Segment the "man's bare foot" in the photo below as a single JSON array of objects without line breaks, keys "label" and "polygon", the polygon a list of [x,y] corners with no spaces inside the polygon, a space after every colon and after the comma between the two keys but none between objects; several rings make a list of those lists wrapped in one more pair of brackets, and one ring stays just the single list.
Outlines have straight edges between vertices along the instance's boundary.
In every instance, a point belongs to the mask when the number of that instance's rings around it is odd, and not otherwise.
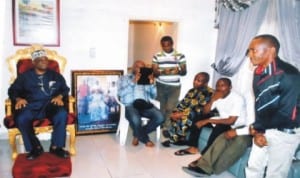
[{"label": "man's bare foot", "polygon": [[188,147],[190,148],[182,149],[181,149],[175,152],[174,154],[178,156],[188,155],[195,154],[199,153],[198,148],[194,147]]},{"label": "man's bare foot", "polygon": [[191,153],[194,154],[200,153],[199,152],[199,151],[197,147],[190,147],[185,150]]},{"label": "man's bare foot", "polygon": [[139,142],[138,138],[134,137],[132,141],[132,145],[135,146],[136,146],[140,143]]},{"label": "man's bare foot", "polygon": [[201,155],[199,158],[191,162],[188,166],[189,167],[196,167],[198,162],[199,159],[200,161],[201,157]]},{"label": "man's bare foot", "polygon": [[156,145],[151,141],[147,141],[149,142],[145,143],[146,147],[154,147]]}]

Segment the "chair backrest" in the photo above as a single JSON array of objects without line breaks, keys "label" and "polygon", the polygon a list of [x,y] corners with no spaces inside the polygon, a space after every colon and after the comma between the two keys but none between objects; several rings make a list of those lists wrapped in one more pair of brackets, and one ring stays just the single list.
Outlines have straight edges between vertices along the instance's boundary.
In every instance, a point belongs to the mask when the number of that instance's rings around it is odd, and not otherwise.
[{"label": "chair backrest", "polygon": [[62,73],[63,73],[67,60],[62,56],[58,55],[56,51],[45,48],[43,46],[39,45],[32,45],[32,46],[22,49],[17,50],[15,54],[7,58],[8,67],[11,74],[10,83],[11,83],[16,79],[17,75],[26,71],[32,68],[33,66],[31,57],[31,53],[34,51],[42,49],[46,51],[48,59],[49,59],[49,64],[48,68],[57,72]]}]

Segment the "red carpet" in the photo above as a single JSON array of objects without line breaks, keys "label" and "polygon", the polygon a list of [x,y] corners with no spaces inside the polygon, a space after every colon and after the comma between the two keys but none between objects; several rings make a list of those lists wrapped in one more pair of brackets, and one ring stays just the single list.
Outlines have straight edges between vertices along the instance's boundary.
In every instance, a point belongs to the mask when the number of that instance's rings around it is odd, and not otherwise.
[{"label": "red carpet", "polygon": [[19,154],[16,159],[12,169],[12,173],[14,178],[44,178],[63,177],[70,176],[72,171],[72,167],[71,160],[70,158],[66,159],[60,158],[52,154],[48,153],[43,153],[41,156],[34,160],[27,160],[26,158],[26,154]]}]

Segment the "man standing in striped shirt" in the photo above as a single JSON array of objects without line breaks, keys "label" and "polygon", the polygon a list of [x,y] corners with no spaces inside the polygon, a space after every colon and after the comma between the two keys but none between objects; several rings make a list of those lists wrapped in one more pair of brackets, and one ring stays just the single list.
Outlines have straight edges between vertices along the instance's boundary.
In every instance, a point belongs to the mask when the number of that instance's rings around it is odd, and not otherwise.
[{"label": "man standing in striped shirt", "polygon": [[157,98],[160,102],[160,109],[166,119],[164,125],[165,128],[167,128],[171,125],[170,119],[170,115],[172,111],[177,105],[180,93],[181,85],[180,80],[180,76],[183,76],[187,74],[186,67],[186,61],[185,56],[181,53],[177,52],[173,47],[173,41],[172,37],[168,36],[163,36],[160,42],[163,50],[155,55],[154,56],[152,62],[153,71],[156,78],[157,94]]}]

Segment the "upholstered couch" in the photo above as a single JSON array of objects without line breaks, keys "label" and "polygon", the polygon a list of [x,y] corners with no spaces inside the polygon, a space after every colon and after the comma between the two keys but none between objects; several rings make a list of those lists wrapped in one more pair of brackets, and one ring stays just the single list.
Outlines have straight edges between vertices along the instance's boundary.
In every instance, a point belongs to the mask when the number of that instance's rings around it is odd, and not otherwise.
[{"label": "upholstered couch", "polygon": [[[229,172],[238,178],[245,178],[245,168],[247,164],[251,149],[251,147],[249,147],[241,158],[233,165],[228,169]],[[288,178],[300,178],[300,145],[296,153],[296,157],[298,157],[298,160],[294,160],[292,164],[291,168],[289,172]],[[207,142],[209,136],[211,132],[211,128],[208,128],[204,127],[201,132],[200,135],[198,143],[198,147],[201,151],[204,148]]]}]

